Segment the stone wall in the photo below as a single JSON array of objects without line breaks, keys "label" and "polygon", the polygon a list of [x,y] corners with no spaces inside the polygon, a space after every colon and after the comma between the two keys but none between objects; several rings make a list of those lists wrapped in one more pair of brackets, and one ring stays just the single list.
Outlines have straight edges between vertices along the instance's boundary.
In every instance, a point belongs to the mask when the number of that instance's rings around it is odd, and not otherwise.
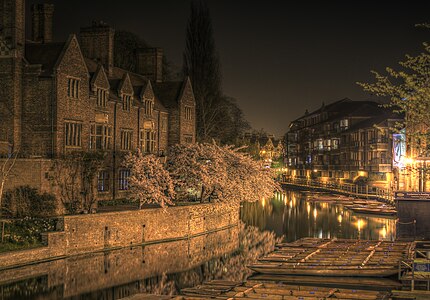
[{"label": "stone wall", "polygon": [[199,204],[179,207],[172,207],[165,210],[159,208],[107,213],[103,213],[87,215],[65,216],[63,225],[64,231],[46,234],[47,246],[28,250],[11,252],[0,254],[0,269],[58,257],[74,255],[104,250],[117,247],[123,247],[172,240],[184,239],[227,228],[239,223],[239,206],[229,204]]},{"label": "stone wall", "polygon": [[52,288],[62,286],[62,298],[77,296],[97,290],[101,290],[134,282],[162,275],[164,273],[170,274],[192,269],[210,260],[235,251],[239,246],[239,226],[230,228],[188,239],[171,242],[124,248],[110,251],[70,257],[64,259],[29,265],[21,268],[0,271],[0,284],[15,282],[40,276],[47,276],[47,288]]}]

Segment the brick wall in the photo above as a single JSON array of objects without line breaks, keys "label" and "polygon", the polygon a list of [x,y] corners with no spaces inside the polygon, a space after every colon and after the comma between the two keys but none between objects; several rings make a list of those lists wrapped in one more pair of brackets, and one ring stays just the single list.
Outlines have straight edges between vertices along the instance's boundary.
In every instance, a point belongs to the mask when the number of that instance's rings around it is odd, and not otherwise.
[{"label": "brick wall", "polygon": [[[89,76],[88,71],[80,51],[77,39],[73,36],[69,42],[66,50],[57,70],[56,83],[57,84],[56,97],[57,106],[56,125],[57,132],[56,139],[56,149],[55,153],[64,153],[65,149],[65,132],[64,121],[77,122],[82,122],[82,149],[87,151],[89,146],[90,126],[90,121],[95,120],[95,114],[93,109],[88,109],[95,105],[90,102],[89,93]],[[78,79],[80,83],[79,88],[79,98],[72,98],[68,96],[68,82],[69,78]],[[75,149],[69,148],[70,152]]]},{"label": "brick wall", "polygon": [[[46,234],[47,246],[28,250],[11,252],[0,254],[0,269],[9,266],[23,264],[65,255],[69,256],[103,250],[115,247],[126,247],[151,242],[156,242],[181,239],[200,235],[234,226],[239,223],[239,209],[238,205],[222,204],[200,204],[180,207],[171,207],[166,210],[159,208],[130,211],[94,214],[90,215],[65,216],[62,225],[65,231]],[[222,242],[218,240],[211,240],[210,244],[215,245]],[[196,255],[190,252],[191,257]]]},{"label": "brick wall", "polygon": [[[49,171],[51,167],[51,161],[47,159],[17,159],[15,164],[12,170],[10,175],[6,181],[5,190],[13,189],[13,188],[24,185],[28,185],[37,189],[42,192],[46,192],[51,193],[52,189],[51,183],[47,177]],[[0,166],[4,163],[5,159],[0,159]]]}]

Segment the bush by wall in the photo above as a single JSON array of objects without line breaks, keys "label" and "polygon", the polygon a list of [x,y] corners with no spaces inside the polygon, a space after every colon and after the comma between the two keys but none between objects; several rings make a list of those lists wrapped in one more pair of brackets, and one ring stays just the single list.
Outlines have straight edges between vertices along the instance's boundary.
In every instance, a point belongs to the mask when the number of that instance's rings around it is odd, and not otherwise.
[{"label": "bush by wall", "polygon": [[2,215],[4,215],[16,218],[33,217],[40,218],[52,216],[56,215],[56,199],[54,195],[46,193],[40,194],[36,189],[29,186],[21,186],[9,191],[4,194],[4,206]]}]

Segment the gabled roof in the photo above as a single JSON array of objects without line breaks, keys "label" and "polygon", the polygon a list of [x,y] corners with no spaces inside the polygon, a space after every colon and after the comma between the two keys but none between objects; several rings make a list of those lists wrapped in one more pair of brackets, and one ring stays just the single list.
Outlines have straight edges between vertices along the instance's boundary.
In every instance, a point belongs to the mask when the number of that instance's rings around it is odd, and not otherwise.
[{"label": "gabled roof", "polygon": [[37,43],[26,43],[25,48],[25,57],[27,61],[31,64],[38,64],[42,65],[42,76],[48,76],[52,75],[55,66],[64,48],[66,43],[62,42],[63,43],[47,43],[43,44]]}]

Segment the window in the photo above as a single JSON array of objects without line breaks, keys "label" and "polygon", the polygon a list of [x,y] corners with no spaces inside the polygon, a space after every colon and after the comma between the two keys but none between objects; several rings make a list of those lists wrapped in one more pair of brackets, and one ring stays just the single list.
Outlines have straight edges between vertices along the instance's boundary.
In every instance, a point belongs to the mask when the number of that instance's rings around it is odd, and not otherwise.
[{"label": "window", "polygon": [[129,95],[124,95],[122,96],[123,106],[123,110],[130,111],[131,109],[131,103],[132,97]]},{"label": "window", "polygon": [[112,141],[112,127],[107,125],[99,124],[91,124],[90,141],[90,149],[111,149]]},{"label": "window", "polygon": [[330,139],[326,139],[323,144],[324,150],[329,151],[331,150],[331,141]]},{"label": "window", "polygon": [[132,148],[132,131],[130,130],[121,130],[121,150],[131,150]]},{"label": "window", "polygon": [[128,190],[129,186],[128,177],[129,179],[130,174],[130,170],[128,169],[124,169],[119,171],[119,190]]},{"label": "window", "polygon": [[139,140],[141,151],[147,153],[151,153],[155,152],[156,140],[156,132],[153,130],[148,129],[144,129],[140,131],[140,136]]},{"label": "window", "polygon": [[80,80],[78,79],[72,78],[68,78],[68,84],[67,93],[68,97],[78,99],[79,97],[79,92]]},{"label": "window", "polygon": [[338,149],[339,147],[339,139],[332,139],[332,149]]},{"label": "window", "polygon": [[81,147],[81,142],[82,134],[81,136],[82,130],[82,124],[80,123],[65,122],[65,146],[68,147]]},{"label": "window", "polygon": [[341,130],[345,130],[348,129],[348,119],[343,119],[341,120],[340,121],[340,126]]},{"label": "window", "polygon": [[109,172],[107,171],[101,171],[98,173],[97,184],[97,190],[100,192],[105,192],[109,191]]},{"label": "window", "polygon": [[144,111],[146,115],[152,115],[153,111],[154,102],[152,100],[146,99],[144,102],[145,108],[144,106]]},{"label": "window", "polygon": [[188,120],[192,120],[192,107],[190,107],[186,106],[185,109],[185,119]]},{"label": "window", "polygon": [[97,98],[97,106],[102,107],[106,107],[107,105],[107,99],[108,95],[107,90],[103,89],[97,88],[96,92]]}]

